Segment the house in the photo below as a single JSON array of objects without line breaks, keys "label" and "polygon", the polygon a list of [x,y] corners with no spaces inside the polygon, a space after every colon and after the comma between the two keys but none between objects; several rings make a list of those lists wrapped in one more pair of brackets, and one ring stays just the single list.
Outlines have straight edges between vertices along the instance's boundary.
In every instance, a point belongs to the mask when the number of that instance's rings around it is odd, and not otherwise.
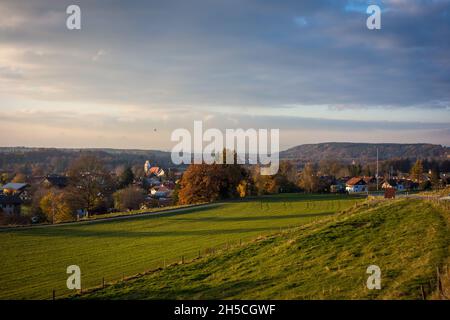
[{"label": "house", "polygon": [[53,175],[47,175],[42,182],[42,185],[48,188],[56,188],[60,189],[64,188],[68,185],[69,181],[68,177],[67,176]]},{"label": "house", "polygon": [[165,175],[165,172],[162,168],[158,167],[151,167],[148,172],[148,175],[153,175],[159,177],[161,177]]},{"label": "house", "polygon": [[154,197],[157,198],[166,198],[171,196],[173,192],[173,190],[163,186],[159,187],[155,187],[150,190],[150,194]]},{"label": "house", "polygon": [[339,178],[335,179],[334,183],[330,186],[330,192],[333,193],[345,193],[346,191],[346,182],[351,178],[349,177],[342,177],[344,178]]},{"label": "house", "polygon": [[14,214],[19,215],[21,211],[21,207],[22,201],[20,197],[16,195],[10,195],[0,194],[0,208],[2,212],[8,214],[8,215],[12,215]]},{"label": "house", "polygon": [[397,191],[404,191],[405,189],[405,188],[402,182],[392,179],[387,179],[382,185],[382,189],[388,189],[392,188],[396,190]]},{"label": "house", "polygon": [[350,193],[361,192],[366,192],[368,191],[368,187],[366,182],[365,182],[363,178],[359,177],[354,177],[352,178],[346,182],[346,191]]},{"label": "house", "polygon": [[30,198],[27,189],[30,185],[26,183],[14,183],[10,182],[2,186],[1,189],[4,195],[17,196],[22,200],[25,201],[30,200]]},{"label": "house", "polygon": [[2,189],[4,194],[15,195],[19,195],[25,191],[25,190],[29,185],[26,183],[15,183],[11,182],[2,186],[1,189]]}]

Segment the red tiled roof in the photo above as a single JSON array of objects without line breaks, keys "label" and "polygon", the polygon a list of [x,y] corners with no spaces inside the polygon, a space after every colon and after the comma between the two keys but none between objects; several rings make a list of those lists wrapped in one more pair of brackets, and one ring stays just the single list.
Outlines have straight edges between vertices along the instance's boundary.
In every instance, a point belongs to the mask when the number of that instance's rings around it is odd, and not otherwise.
[{"label": "red tiled roof", "polygon": [[160,170],[160,168],[158,167],[151,167],[149,171],[149,172],[153,174],[157,174]]},{"label": "red tiled roof", "polygon": [[360,177],[354,177],[352,178],[345,183],[348,185],[355,185],[359,183],[360,181],[364,182],[365,185],[365,181]]}]

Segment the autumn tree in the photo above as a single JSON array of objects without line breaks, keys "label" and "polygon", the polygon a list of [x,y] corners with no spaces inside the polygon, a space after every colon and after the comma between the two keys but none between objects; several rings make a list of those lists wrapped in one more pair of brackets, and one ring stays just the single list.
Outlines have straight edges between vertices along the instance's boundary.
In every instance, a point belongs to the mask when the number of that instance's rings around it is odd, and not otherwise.
[{"label": "autumn tree", "polygon": [[25,183],[26,181],[26,175],[22,173],[17,173],[12,180],[12,182],[17,183]]},{"label": "autumn tree", "polygon": [[95,156],[87,154],[89,155],[83,155],[72,163],[68,171],[71,191],[78,194],[81,200],[82,209],[85,209],[89,212],[104,205],[113,192],[113,185],[111,177],[109,173],[106,169],[103,162]]},{"label": "autumn tree", "polygon": [[243,198],[249,195],[249,193],[248,182],[245,180],[241,180],[241,181],[238,185],[236,189],[238,193],[239,197]]},{"label": "autumn tree", "polygon": [[281,161],[280,163],[279,170],[275,176],[276,183],[279,187],[279,192],[293,192],[298,191],[297,185],[298,178],[298,174],[296,166],[292,162],[288,161]]},{"label": "autumn tree", "polygon": [[342,175],[348,175],[347,171],[348,171],[347,167],[335,159],[324,159],[319,162],[318,169],[318,171],[323,175],[334,176],[338,176],[344,171],[346,172]]},{"label": "autumn tree", "polygon": [[312,193],[313,192],[318,192],[320,185],[319,177],[317,175],[316,169],[315,169],[313,164],[311,163],[307,163],[304,168],[302,172],[300,173],[299,186],[302,189],[306,192]]},{"label": "autumn tree", "polygon": [[44,195],[40,201],[40,207],[49,222],[53,223],[57,223],[67,221],[72,221],[75,217],[77,206],[77,202],[72,194],[63,191],[51,190],[45,195]]},{"label": "autumn tree", "polygon": [[260,195],[269,194],[273,194],[281,192],[294,192],[298,191],[297,183],[298,177],[296,166],[290,161],[280,161],[279,169],[277,173],[273,175],[261,175],[261,167],[257,165],[252,168],[252,180],[250,184],[252,188],[252,193]]},{"label": "autumn tree", "polygon": [[9,180],[9,174],[7,173],[4,173],[0,174],[0,184],[2,185],[6,184]]},{"label": "autumn tree", "polygon": [[179,204],[187,204],[214,201],[220,199],[225,199],[238,196],[238,186],[246,177],[246,172],[244,168],[237,164],[191,164],[184,174],[180,182],[180,189],[178,193]]},{"label": "autumn tree", "polygon": [[253,180],[256,192],[259,195],[274,194],[279,192],[280,190],[279,180],[277,179],[276,179],[275,175],[262,175],[261,176],[259,167],[256,167],[256,169],[254,172],[253,176]]},{"label": "autumn tree", "polygon": [[418,182],[420,184],[422,179],[423,173],[423,164],[422,160],[417,160],[411,169],[411,173],[410,171],[413,180]]},{"label": "autumn tree", "polygon": [[145,200],[145,195],[142,189],[132,186],[117,191],[113,194],[114,204],[115,208],[121,211],[130,210],[134,210],[139,209],[141,205]]}]

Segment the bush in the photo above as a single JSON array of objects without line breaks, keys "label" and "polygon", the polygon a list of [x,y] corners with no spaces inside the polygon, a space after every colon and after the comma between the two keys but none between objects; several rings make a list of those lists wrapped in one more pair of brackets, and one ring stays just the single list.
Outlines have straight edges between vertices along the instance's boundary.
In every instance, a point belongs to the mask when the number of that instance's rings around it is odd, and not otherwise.
[{"label": "bush", "polygon": [[132,210],[136,210],[140,208],[142,203],[144,203],[145,199],[145,195],[142,189],[137,187],[131,186],[124,189],[118,191],[113,194],[114,204],[115,208],[121,211]]}]

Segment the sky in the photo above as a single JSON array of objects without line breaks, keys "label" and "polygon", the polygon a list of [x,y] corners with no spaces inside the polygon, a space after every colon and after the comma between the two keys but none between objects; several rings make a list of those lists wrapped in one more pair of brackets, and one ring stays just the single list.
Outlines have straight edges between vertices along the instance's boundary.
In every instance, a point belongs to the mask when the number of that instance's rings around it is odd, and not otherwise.
[{"label": "sky", "polygon": [[[361,142],[434,143],[450,146],[450,0],[321,1],[243,0],[138,1],[100,0],[81,1],[69,0],[1,0],[0,5],[0,146],[132,148],[169,150],[175,143],[170,141],[170,133],[179,127],[193,130],[193,120],[202,120],[205,128],[280,129],[280,150],[300,144],[336,141]],[[368,4],[380,5],[381,11],[381,30],[369,30],[366,26]],[[68,30],[66,7],[76,3],[81,9],[81,30]]]}]

